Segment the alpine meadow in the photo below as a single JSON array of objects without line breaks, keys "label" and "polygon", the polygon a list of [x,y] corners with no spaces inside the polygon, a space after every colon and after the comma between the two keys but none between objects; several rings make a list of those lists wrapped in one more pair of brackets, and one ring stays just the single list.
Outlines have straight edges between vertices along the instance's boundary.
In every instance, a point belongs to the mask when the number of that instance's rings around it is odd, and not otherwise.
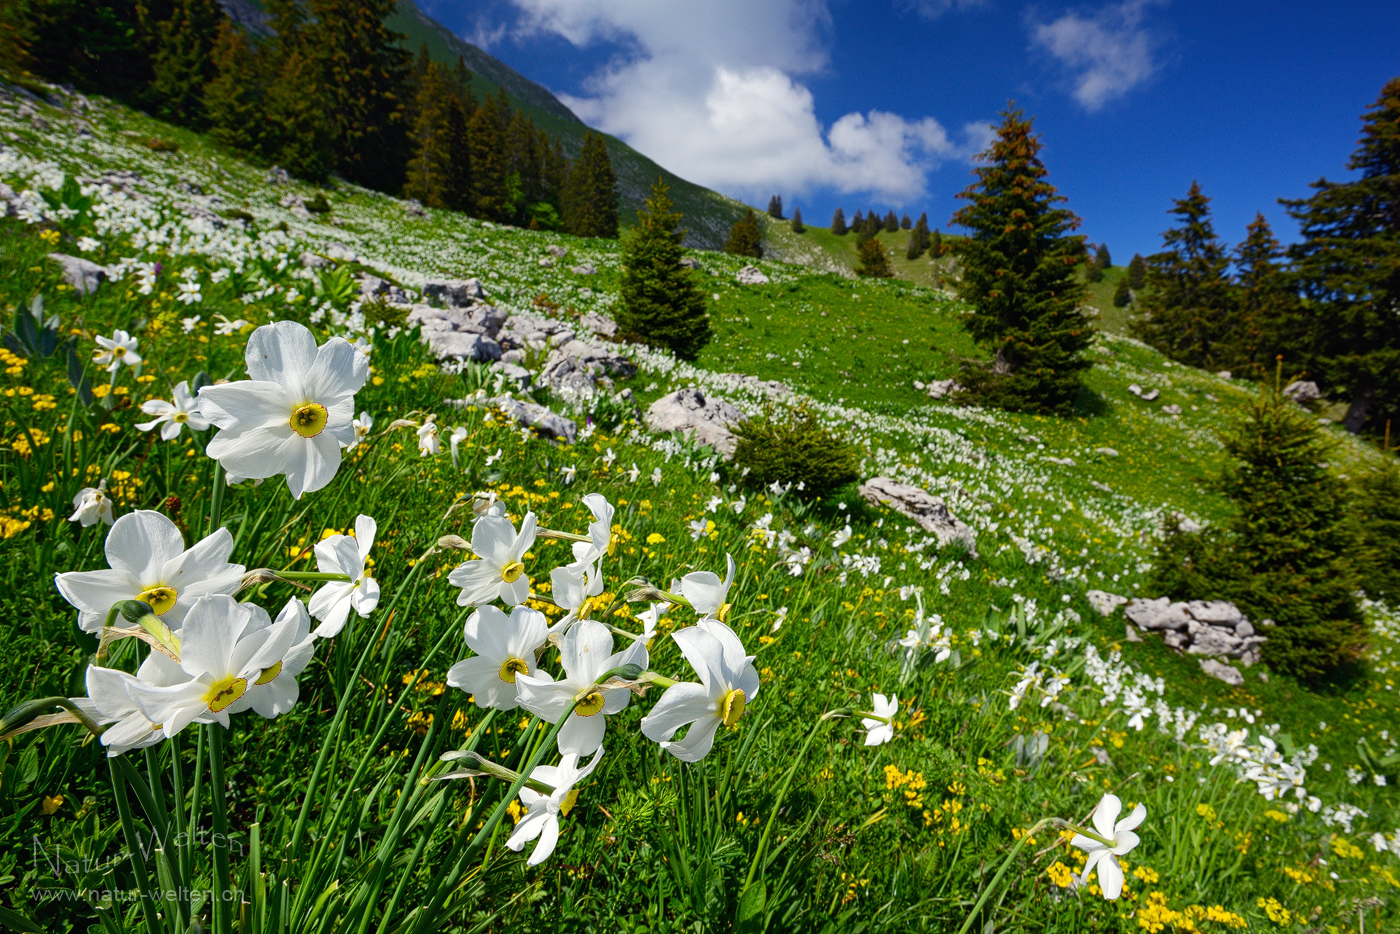
[{"label": "alpine meadow", "polygon": [[1216,231],[1210,194],[1200,183],[1166,206],[1161,249],[1146,256],[1090,242],[1030,104],[1006,104],[961,175],[958,206],[937,216],[886,204],[804,218],[795,193],[755,208],[668,174],[481,50],[468,62],[424,13],[383,0],[269,0],[265,3],[15,0],[0,16],[0,930],[49,934],[405,934],[499,932],[1381,932],[1400,928],[1400,320],[1400,77],[1357,114],[1353,161],[1286,206],[1300,235],[1276,233],[1261,213],[1234,247]]}]

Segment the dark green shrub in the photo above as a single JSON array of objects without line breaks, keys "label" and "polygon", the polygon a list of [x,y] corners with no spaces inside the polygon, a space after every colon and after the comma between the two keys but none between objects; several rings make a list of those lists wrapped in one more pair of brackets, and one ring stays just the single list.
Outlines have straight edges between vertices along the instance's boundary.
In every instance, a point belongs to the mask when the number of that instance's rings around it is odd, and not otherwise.
[{"label": "dark green shrub", "polygon": [[793,492],[804,498],[822,497],[859,479],[860,460],[854,448],[831,432],[814,411],[803,407],[786,413],[769,411],[741,423],[735,432],[738,440],[733,462],[740,468],[748,468],[747,481],[766,486],[775,482],[783,485],[792,484]]},{"label": "dark green shrub", "polygon": [[315,214],[325,214],[330,212],[331,207],[323,193],[318,192],[314,198],[309,201],[305,202],[305,207],[308,212]]},{"label": "dark green shrub", "polygon": [[1400,466],[1392,462],[1362,478],[1357,485],[1354,506],[1360,543],[1356,553],[1361,588],[1371,597],[1383,597],[1393,602],[1400,597]]},{"label": "dark green shrub", "polygon": [[1261,632],[1270,639],[1263,647],[1263,657],[1274,669],[1307,680],[1318,680],[1358,658],[1366,642],[1363,621],[1354,593],[1358,583],[1355,571],[1356,538],[1347,511],[1348,487],[1325,466],[1331,444],[1321,435],[1316,418],[1283,396],[1276,387],[1263,389],[1257,401],[1222,440],[1235,463],[1213,484],[1231,500],[1237,513],[1218,530],[1195,535],[1173,530],[1161,543],[1149,585],[1154,593],[1181,599],[1224,599],[1233,601],[1257,623],[1270,618],[1277,624]]}]

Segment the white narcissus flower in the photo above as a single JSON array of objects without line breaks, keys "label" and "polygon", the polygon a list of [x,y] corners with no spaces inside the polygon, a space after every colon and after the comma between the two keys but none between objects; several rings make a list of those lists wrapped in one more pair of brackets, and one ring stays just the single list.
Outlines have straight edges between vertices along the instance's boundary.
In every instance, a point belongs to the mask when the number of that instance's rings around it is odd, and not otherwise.
[{"label": "white narcissus flower", "polygon": [[458,467],[458,452],[459,446],[468,436],[468,432],[466,428],[462,426],[457,426],[452,431],[449,438],[452,459],[454,468]]},{"label": "white narcissus flower", "polygon": [[680,592],[688,600],[695,611],[705,619],[723,620],[727,614],[727,596],[735,577],[736,567],[731,555],[727,555],[727,577],[722,581],[715,573],[707,571],[693,572],[684,576],[680,582]]},{"label": "white narcissus flower", "polygon": [[549,628],[547,619],[541,612],[522,606],[515,606],[509,616],[495,606],[482,606],[468,618],[464,627],[465,642],[477,655],[453,664],[447,675],[447,684],[469,693],[478,707],[510,710],[518,707],[516,677],[536,672],[536,652],[546,644]]},{"label": "white narcissus flower", "polygon": [[75,495],[73,502],[75,510],[68,520],[80,522],[82,527],[88,527],[100,521],[111,526],[114,521],[112,501],[106,493],[106,482],[104,478],[97,488],[84,488]]},{"label": "white narcissus flower", "polygon": [[508,605],[517,605],[525,602],[529,597],[530,579],[525,573],[522,557],[534,543],[536,532],[536,518],[532,511],[524,516],[518,536],[510,519],[500,516],[486,515],[477,520],[473,530],[471,548],[480,560],[464,562],[447,575],[449,582],[462,589],[456,604],[463,606],[480,606],[500,599]]},{"label": "white narcissus flower", "polygon": [[220,430],[205,450],[231,474],[244,478],[263,479],[284,473],[294,499],[323,488],[334,478],[341,461],[341,447],[354,441],[354,395],[368,378],[368,361],[341,338],[332,338],[318,348],[310,330],[296,322],[280,321],[257,328],[249,338],[245,358],[250,380],[203,387],[199,395],[203,415]]},{"label": "white narcissus flower", "polygon": [[362,411],[358,417],[351,422],[354,432],[353,439],[346,447],[347,451],[355,448],[368,437],[372,429],[373,420],[369,413]]},{"label": "white narcissus flower", "polygon": [[314,548],[319,573],[348,575],[351,581],[328,581],[312,596],[309,606],[310,615],[321,621],[314,634],[320,638],[332,638],[342,630],[352,609],[362,618],[367,618],[377,605],[381,593],[377,582],[367,574],[365,566],[377,532],[377,522],[369,516],[361,515],[356,518],[354,537],[341,534],[331,536],[318,543]]},{"label": "white narcissus flower", "polygon": [[[293,632],[289,646],[280,658],[266,666],[248,688],[246,698],[249,706],[262,717],[272,719],[291,710],[295,705],[299,696],[298,678],[313,658],[316,635],[310,631],[310,618],[306,605],[293,596],[270,626],[275,627],[286,625],[290,621]],[[267,624],[267,614],[259,610],[250,622],[249,629]]]},{"label": "white narcissus flower", "polygon": [[1115,843],[1111,847],[1100,841],[1076,833],[1071,840],[1071,845],[1087,853],[1088,857],[1080,878],[1081,882],[1087,879],[1090,873],[1097,868],[1100,889],[1107,900],[1115,900],[1120,897],[1125,876],[1117,858],[1128,853],[1140,843],[1139,837],[1134,831],[1146,817],[1146,809],[1140,802],[1128,817],[1119,822],[1118,817],[1122,810],[1120,798],[1112,794],[1105,794],[1095,809],[1092,820],[1094,828],[1098,835]]},{"label": "white narcissus flower", "polygon": [[420,456],[434,456],[438,454],[440,449],[438,428],[434,422],[430,419],[417,429],[416,434]]},{"label": "white narcissus flower", "polygon": [[[683,629],[672,634],[682,653],[700,678],[700,684],[684,682],[669,687],[640,724],[643,734],[682,761],[698,762],[710,752],[718,726],[736,727],[746,707],[757,695],[760,687],[759,676],[737,635],[726,624],[704,618],[696,626]],[[671,742],[671,737],[685,724],[691,725],[684,739]]]},{"label": "white narcissus flower", "polygon": [[862,718],[862,725],[868,730],[864,745],[875,746],[890,742],[894,737],[893,719],[898,712],[899,705],[897,695],[892,695],[887,699],[884,694],[872,693],[872,699],[874,718]]},{"label": "white narcissus flower", "polygon": [[94,363],[114,374],[124,364],[135,368],[142,363],[142,357],[135,352],[139,341],[123,330],[114,330],[111,339],[99,335],[95,339],[100,348],[94,356]]},{"label": "white narcissus flower", "polygon": [[99,724],[112,724],[102,733],[101,742],[106,748],[109,758],[121,755],[128,751],[153,745],[166,739],[158,724],[151,722],[133,699],[128,689],[128,683],[137,680],[127,672],[90,665],[86,673],[87,699],[72,699],[87,710]]},{"label": "white narcissus flower", "polygon": [[190,334],[200,322],[203,316],[199,315],[194,315],[195,316],[181,318],[183,333]]},{"label": "white narcissus flower", "polygon": [[606,728],[605,717],[619,712],[627,706],[632,693],[625,687],[595,685],[600,676],[612,669],[632,663],[646,668],[649,658],[644,641],[635,641],[621,652],[613,654],[613,637],[606,626],[594,620],[581,620],[571,628],[560,642],[561,662],[566,675],[558,682],[545,670],[516,676],[517,699],[521,706],[551,723],[557,722],[572,702],[578,697],[578,703],[556,737],[560,753],[592,754],[601,744]]},{"label": "white narcissus flower", "polygon": [[140,431],[149,431],[162,424],[161,435],[162,440],[171,440],[179,437],[186,423],[193,430],[206,430],[210,423],[201,413],[199,401],[189,392],[188,381],[182,380],[173,389],[173,402],[157,399],[149,399],[140,406],[145,414],[156,416],[152,421],[136,424]]},{"label": "white narcissus flower", "polygon": [[150,722],[160,724],[163,735],[171,738],[193,722],[216,722],[228,728],[230,715],[253,707],[252,689],[273,671],[288,653],[297,634],[297,618],[285,614],[276,625],[266,620],[266,612],[251,604],[237,604],[231,596],[215,595],[201,598],[190,610],[180,634],[180,668],[190,680],[166,687],[152,686],[140,681],[128,682],[128,690]]},{"label": "white narcissus flower", "polygon": [[546,795],[527,787],[522,787],[519,798],[527,810],[506,842],[507,847],[518,853],[529,840],[539,839],[527,862],[531,866],[538,865],[552,854],[559,836],[559,818],[568,815],[577,800],[576,784],[590,775],[600,760],[603,751],[601,746],[582,769],[578,768],[579,755],[565,754],[557,766],[538,766],[531,771],[530,777],[555,788],[551,794]]},{"label": "white narcissus flower", "polygon": [[118,519],[106,537],[105,550],[110,569],[56,574],[55,582],[63,598],[79,610],[79,627],[87,632],[99,634],[112,606],[119,601],[138,600],[147,603],[171,630],[179,630],[188,611],[198,598],[212,594],[234,594],[240,589],[245,567],[227,563],[233,547],[233,535],[223,527],[186,550],[181,532],[169,518],[155,511],[137,510]]}]

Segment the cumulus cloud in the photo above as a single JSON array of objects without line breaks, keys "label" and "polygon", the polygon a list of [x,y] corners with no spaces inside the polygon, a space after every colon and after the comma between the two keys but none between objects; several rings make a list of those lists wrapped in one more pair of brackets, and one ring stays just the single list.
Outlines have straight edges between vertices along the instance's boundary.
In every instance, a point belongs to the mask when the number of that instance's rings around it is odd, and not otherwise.
[{"label": "cumulus cloud", "polygon": [[1074,73],[1073,97],[1089,111],[1098,110],[1111,100],[1119,98],[1151,76],[1156,69],[1154,36],[1143,25],[1144,12],[1155,0],[1128,0],[1120,4],[1107,6],[1088,16],[1072,10],[1051,22],[1033,25],[1032,32],[1034,44],[1046,50]]},{"label": "cumulus cloud", "polygon": [[913,10],[930,19],[936,19],[947,13],[954,11],[962,12],[987,5],[985,0],[903,0],[901,5],[907,9]]},{"label": "cumulus cloud", "polygon": [[824,37],[832,22],[824,0],[769,0],[761,5],[735,0],[674,0],[660,5],[652,0],[512,0],[521,13],[517,34],[551,33],[579,46],[604,41],[621,49],[610,64],[586,82],[584,95],[561,98],[588,123],[615,135],[683,177],[739,196],[763,196],[775,189],[798,193],[820,187],[845,192],[868,192],[896,204],[924,195],[926,174],[942,161],[967,157],[983,139],[976,127],[964,128],[956,142],[934,117],[914,119],[879,111],[846,114],[827,127],[817,117],[813,94],[796,76],[815,74],[829,65]]}]

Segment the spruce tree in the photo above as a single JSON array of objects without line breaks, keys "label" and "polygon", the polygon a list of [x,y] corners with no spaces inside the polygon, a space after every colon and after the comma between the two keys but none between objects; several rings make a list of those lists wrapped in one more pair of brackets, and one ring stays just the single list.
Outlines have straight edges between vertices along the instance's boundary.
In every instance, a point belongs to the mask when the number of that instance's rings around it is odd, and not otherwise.
[{"label": "spruce tree", "polygon": [[1361,137],[1347,167],[1361,176],[1354,181],[1339,183],[1322,179],[1313,184],[1314,194],[1308,199],[1284,202],[1299,225],[1302,240],[1288,251],[1305,296],[1316,312],[1308,367],[1325,389],[1350,402],[1344,425],[1353,432],[1400,418],[1400,262],[1400,77],[1384,85],[1377,100],[1363,116]]},{"label": "spruce tree", "polygon": [[1004,111],[992,145],[977,157],[976,182],[957,196],[968,203],[952,219],[970,232],[957,248],[963,265],[958,293],[974,309],[965,319],[965,326],[995,360],[989,369],[965,367],[963,382],[989,402],[1009,409],[1068,412],[1080,388],[1079,373],[1092,364],[1082,356],[1092,340],[1092,331],[1078,309],[1085,291],[1076,274],[1085,251],[1082,237],[1071,234],[1080,221],[1071,211],[1057,206],[1065,200],[1047,180],[1048,173],[1038,154],[1041,146],[1029,120],[1013,105]]},{"label": "spruce tree", "polygon": [[944,251],[944,247],[942,243],[941,231],[935,229],[930,236],[928,252],[931,258],[936,259],[941,257]]},{"label": "spruce tree", "polygon": [[156,26],[156,48],[152,56],[152,81],[147,93],[157,115],[169,121],[200,129],[208,126],[203,100],[206,85],[218,74],[212,52],[226,18],[217,0],[173,0],[169,16]]},{"label": "spruce tree", "polygon": [[1127,267],[1127,279],[1129,288],[1136,290],[1144,287],[1146,273],[1146,263],[1141,254],[1135,254]]},{"label": "spruce tree", "polygon": [[879,239],[875,237],[869,237],[859,243],[858,249],[859,263],[855,270],[858,275],[866,277],[889,278],[893,276],[888,254]]},{"label": "spruce tree", "polygon": [[1292,278],[1281,264],[1284,252],[1263,215],[1258,213],[1255,220],[1248,225],[1246,238],[1236,250],[1234,260],[1237,272],[1235,279],[1239,325],[1223,365],[1232,370],[1245,372],[1256,378],[1266,376],[1279,356],[1294,367],[1309,354],[1308,337],[1309,316],[1300,301]]},{"label": "spruce tree", "polygon": [[762,243],[762,234],[755,212],[751,209],[746,209],[745,213],[732,226],[727,240],[724,246],[724,253],[761,259],[763,254]]},{"label": "spruce tree", "polygon": [[919,221],[913,225],[906,252],[906,259],[911,260],[917,259],[930,245],[929,233],[926,213],[921,215]]},{"label": "spruce tree", "polygon": [[410,135],[413,154],[407,166],[404,195],[430,207],[460,210],[467,204],[469,178],[462,176],[462,170],[470,167],[467,152],[466,118],[454,75],[446,68],[431,61],[419,78],[413,104],[414,119]]},{"label": "spruce tree", "polygon": [[620,292],[621,302],[617,318],[621,336],[668,348],[682,360],[694,360],[711,338],[710,324],[703,297],[691,270],[681,265],[684,252],[681,244],[687,231],[678,227],[682,215],[674,210],[665,182],[659,177],[643,209],[638,211],[636,225],[622,244],[623,277]]},{"label": "spruce tree", "polygon": [[1209,218],[1209,200],[1201,191],[1198,183],[1193,182],[1186,198],[1177,200],[1171,213],[1180,218],[1180,225],[1163,233],[1165,250],[1148,258],[1145,287],[1139,299],[1139,314],[1131,324],[1134,334],[1175,360],[1202,368],[1219,369],[1228,359],[1230,344],[1238,340],[1239,320],[1236,300],[1228,274],[1229,255],[1216,236]]},{"label": "spruce tree", "polygon": [[907,213],[900,218],[900,228],[906,230],[912,229],[912,221]]},{"label": "spruce tree", "polygon": [[580,155],[570,168],[564,201],[564,219],[567,230],[575,235],[617,239],[618,225],[616,179],[605,140],[600,134],[589,131],[585,135]]},{"label": "spruce tree", "polygon": [[791,228],[793,232],[799,234],[804,233],[806,229],[802,221],[800,207],[794,208],[791,223]]},{"label": "spruce tree", "polygon": [[1353,508],[1359,530],[1358,562],[1360,586],[1369,596],[1385,598],[1393,604],[1400,601],[1400,468],[1391,457],[1382,464],[1366,472],[1357,484]]},{"label": "spruce tree", "polygon": [[1100,282],[1104,278],[1102,269],[1091,256],[1085,263],[1084,275],[1087,282],[1095,283]]},{"label": "spruce tree", "polygon": [[776,219],[783,219],[783,208],[781,196],[775,194],[770,199],[768,207],[768,215]]},{"label": "spruce tree", "polygon": [[1132,300],[1132,293],[1130,289],[1127,275],[1123,275],[1119,279],[1112,298],[1114,307],[1123,308],[1130,304]]},{"label": "spruce tree", "polygon": [[843,210],[839,207],[836,207],[830,227],[832,233],[836,235],[845,235],[848,231]]},{"label": "spruce tree", "polygon": [[297,177],[316,182],[324,181],[335,167],[334,129],[318,92],[322,85],[323,73],[318,62],[295,46],[291,51],[278,53],[273,75],[266,88],[264,116],[267,122],[264,146],[266,157]]},{"label": "spruce tree", "polygon": [[1101,243],[1096,247],[1094,257],[1094,262],[1101,271],[1107,271],[1112,265],[1112,261],[1110,251],[1106,244]]},{"label": "spruce tree", "polygon": [[851,229],[855,230],[858,234],[864,230],[865,222],[865,215],[858,209],[851,223]]},{"label": "spruce tree", "polygon": [[1360,655],[1366,641],[1363,620],[1354,595],[1358,583],[1350,558],[1357,544],[1347,514],[1348,487],[1324,465],[1333,453],[1315,417],[1282,395],[1278,377],[1266,384],[1246,414],[1222,439],[1233,464],[1215,484],[1233,504],[1235,514],[1222,528],[1201,533],[1170,532],[1159,549],[1150,584],[1152,591],[1179,599],[1232,600],[1259,626],[1266,619],[1277,624],[1259,631],[1269,639],[1262,647],[1263,658],[1275,669],[1305,680],[1319,680]]},{"label": "spruce tree", "polygon": [[506,117],[502,112],[502,101],[489,94],[468,121],[467,132],[468,148],[471,173],[469,193],[470,211],[475,217],[499,223],[508,223],[507,155],[505,149],[505,135]]},{"label": "spruce tree", "polygon": [[209,124],[209,133],[217,142],[246,153],[264,155],[265,124],[262,79],[263,61],[257,54],[246,33],[226,19],[220,26],[211,53],[214,75],[204,88],[203,109]]},{"label": "spruce tree", "polygon": [[887,232],[896,232],[899,228],[899,221],[892,209],[885,216],[883,224],[883,229]]}]

